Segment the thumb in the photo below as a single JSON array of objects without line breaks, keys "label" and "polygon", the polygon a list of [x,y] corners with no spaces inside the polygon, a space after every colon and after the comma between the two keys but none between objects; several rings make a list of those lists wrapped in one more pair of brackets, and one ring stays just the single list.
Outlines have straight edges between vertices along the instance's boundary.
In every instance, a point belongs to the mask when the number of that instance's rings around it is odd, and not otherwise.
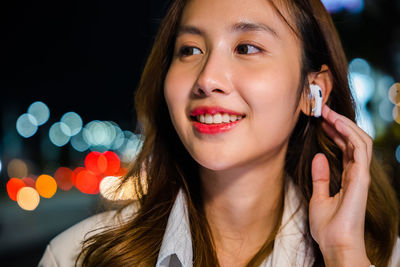
[{"label": "thumb", "polygon": [[312,172],[313,191],[312,198],[326,198],[330,197],[329,192],[329,183],[330,177],[329,164],[327,159],[325,155],[321,153],[319,153],[314,156],[312,163],[312,167],[311,174]]}]

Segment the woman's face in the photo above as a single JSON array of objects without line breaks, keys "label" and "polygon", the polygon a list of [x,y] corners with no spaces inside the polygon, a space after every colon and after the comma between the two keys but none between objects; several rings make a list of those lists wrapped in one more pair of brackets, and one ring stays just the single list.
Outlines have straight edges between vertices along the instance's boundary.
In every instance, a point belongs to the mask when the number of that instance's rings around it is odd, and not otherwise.
[{"label": "woman's face", "polygon": [[289,137],[297,121],[300,109],[297,105],[297,99],[300,76],[300,43],[288,26],[279,16],[267,0],[191,0],[185,7],[175,45],[174,55],[165,80],[164,89],[165,98],[174,127],[187,150],[198,163],[205,168],[216,171],[245,166],[257,162],[266,162],[277,156],[285,154]]}]

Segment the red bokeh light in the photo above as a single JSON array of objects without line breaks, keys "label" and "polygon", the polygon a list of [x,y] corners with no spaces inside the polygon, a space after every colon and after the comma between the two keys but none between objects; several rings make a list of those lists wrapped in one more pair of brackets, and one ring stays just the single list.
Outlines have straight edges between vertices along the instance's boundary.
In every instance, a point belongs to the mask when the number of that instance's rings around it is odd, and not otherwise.
[{"label": "red bokeh light", "polygon": [[35,188],[35,180],[33,178],[29,177],[25,177],[21,179],[25,184],[26,186],[30,187]]},{"label": "red bokeh light", "polygon": [[12,178],[6,183],[7,192],[10,198],[11,199],[15,201],[17,200],[17,194],[18,192],[21,188],[26,186],[26,185],[23,181],[23,180],[16,178]]},{"label": "red bokeh light", "polygon": [[76,177],[78,174],[80,172],[86,169],[82,167],[79,167],[75,168],[71,175],[71,181],[74,186],[76,183]]},{"label": "red bokeh light", "polygon": [[59,188],[65,191],[67,191],[71,189],[73,185],[72,180],[71,181],[73,172],[71,169],[65,167],[61,167],[57,169],[54,175],[54,177],[56,181]]},{"label": "red bokeh light", "polygon": [[[96,174],[96,175],[101,173],[102,172],[100,168],[99,167],[99,159],[102,154],[101,153],[96,151],[92,151],[86,156],[85,161],[85,165],[86,169],[91,171]],[[103,163],[104,165],[104,160],[102,160]]]},{"label": "red bokeh light", "polygon": [[120,167],[120,160],[117,154],[113,152],[109,151],[102,153],[95,151],[93,151],[88,154],[85,159],[85,165],[86,169],[91,171],[97,175],[107,176],[114,175],[119,171]]},{"label": "red bokeh light", "polygon": [[82,170],[76,175],[75,186],[82,192],[88,194],[97,194],[99,191],[99,179],[96,174],[89,170]]},{"label": "red bokeh light", "polygon": [[104,172],[105,176],[109,176],[114,175],[120,170],[120,160],[117,154],[111,151],[106,151],[106,152],[102,154],[104,155],[107,161],[107,167],[105,171]]}]

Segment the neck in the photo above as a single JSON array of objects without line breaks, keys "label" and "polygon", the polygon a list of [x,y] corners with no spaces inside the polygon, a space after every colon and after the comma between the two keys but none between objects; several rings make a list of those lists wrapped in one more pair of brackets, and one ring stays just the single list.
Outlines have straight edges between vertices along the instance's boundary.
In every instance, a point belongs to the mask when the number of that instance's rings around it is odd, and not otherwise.
[{"label": "neck", "polygon": [[270,235],[280,218],[278,218],[281,213],[283,192],[284,176],[283,165],[284,167],[284,152],[282,155],[266,160],[253,161],[251,166],[244,166],[232,169],[221,171],[214,171],[206,169],[200,169],[200,176],[202,181],[204,205],[206,216],[209,223],[220,262],[223,257],[230,259],[237,265],[240,258],[245,262],[258,251]]}]

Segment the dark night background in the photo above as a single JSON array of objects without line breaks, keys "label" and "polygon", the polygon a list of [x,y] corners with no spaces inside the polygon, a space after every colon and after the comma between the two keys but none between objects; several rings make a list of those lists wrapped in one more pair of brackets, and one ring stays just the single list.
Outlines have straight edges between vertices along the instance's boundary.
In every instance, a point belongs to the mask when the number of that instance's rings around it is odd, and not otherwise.
[{"label": "dark night background", "polygon": [[[36,266],[49,240],[64,229],[97,211],[99,197],[95,195],[85,195],[75,190],[68,192],[58,191],[52,199],[42,199],[38,208],[32,212],[25,211],[7,197],[6,184],[9,178],[7,172],[7,162],[14,158],[20,158],[30,162],[36,176],[47,167],[39,148],[40,140],[46,136],[51,124],[58,120],[65,112],[74,111],[81,115],[84,123],[94,120],[113,120],[124,129],[135,131],[133,95],[159,23],[165,11],[166,1],[159,0],[139,1],[47,1],[1,1],[0,8],[0,157],[2,165],[0,176],[0,266]],[[393,77],[394,81],[400,82],[400,0],[366,0],[364,10],[356,15],[342,10],[333,16],[349,60],[359,57],[367,60],[373,68]],[[32,138],[22,139],[23,151],[5,151],[4,134],[14,129],[18,116],[25,112],[31,103],[39,100],[47,104],[50,110],[50,119]],[[399,186],[400,168],[395,156],[396,147],[400,144],[400,125],[393,121],[387,125],[384,135],[375,140],[375,146],[397,190]],[[86,153],[73,152],[69,146],[59,148],[59,164],[70,166],[82,160]],[[367,106],[373,111],[377,109],[370,102]]]}]

